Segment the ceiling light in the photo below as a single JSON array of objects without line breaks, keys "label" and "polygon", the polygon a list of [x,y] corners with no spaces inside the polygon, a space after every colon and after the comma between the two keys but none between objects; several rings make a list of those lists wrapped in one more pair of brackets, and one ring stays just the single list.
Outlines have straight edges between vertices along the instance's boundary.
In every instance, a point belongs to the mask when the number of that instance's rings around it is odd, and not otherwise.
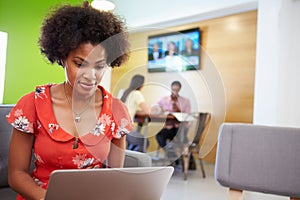
[{"label": "ceiling light", "polygon": [[96,9],[107,11],[113,10],[115,8],[115,4],[113,2],[105,0],[93,0],[91,4],[91,6],[95,8]]}]

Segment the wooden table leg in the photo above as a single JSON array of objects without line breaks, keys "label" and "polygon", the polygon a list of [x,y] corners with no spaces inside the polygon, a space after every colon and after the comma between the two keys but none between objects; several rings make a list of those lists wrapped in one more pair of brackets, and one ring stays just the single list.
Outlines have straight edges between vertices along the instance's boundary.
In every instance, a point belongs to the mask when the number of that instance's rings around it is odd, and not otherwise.
[{"label": "wooden table leg", "polygon": [[147,148],[148,134],[148,124],[149,122],[148,117],[146,117],[144,123],[144,135],[143,148],[143,152],[146,153],[147,152]]},{"label": "wooden table leg", "polygon": [[183,164],[184,180],[187,180],[188,169],[189,167],[189,162],[190,156],[189,147],[184,147],[184,150],[182,156]]},{"label": "wooden table leg", "polygon": [[238,190],[230,188],[229,191],[229,196],[228,200],[240,200],[244,199],[242,197],[242,192],[243,192],[242,190]]}]

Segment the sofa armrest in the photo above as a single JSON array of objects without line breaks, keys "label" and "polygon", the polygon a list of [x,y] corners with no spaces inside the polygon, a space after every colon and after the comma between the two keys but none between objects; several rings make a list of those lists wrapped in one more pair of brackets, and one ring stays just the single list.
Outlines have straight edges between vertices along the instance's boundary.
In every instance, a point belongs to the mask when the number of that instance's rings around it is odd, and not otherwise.
[{"label": "sofa armrest", "polygon": [[125,156],[124,167],[150,167],[152,166],[152,162],[151,158],[148,154],[135,151],[127,150],[125,150]]}]

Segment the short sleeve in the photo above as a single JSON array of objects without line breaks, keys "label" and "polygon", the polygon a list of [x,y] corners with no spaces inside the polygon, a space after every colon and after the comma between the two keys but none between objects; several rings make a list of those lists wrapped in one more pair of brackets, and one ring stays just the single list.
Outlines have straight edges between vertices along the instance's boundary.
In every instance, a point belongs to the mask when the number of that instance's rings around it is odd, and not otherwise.
[{"label": "short sleeve", "polygon": [[136,93],[135,91],[136,99],[135,97],[137,105],[139,105],[141,103],[145,102],[145,99],[141,92],[137,91]]},{"label": "short sleeve", "polygon": [[190,113],[191,107],[189,99],[185,98],[184,97],[185,102],[183,110],[183,112],[188,113]]},{"label": "short sleeve", "polygon": [[35,101],[35,97],[34,92],[32,92],[22,97],[12,109],[8,115],[6,116],[8,123],[12,125],[13,127],[22,132],[31,133],[33,134],[36,126],[36,116]]},{"label": "short sleeve", "polygon": [[120,138],[125,135],[129,133],[133,128],[134,126],[127,108],[124,103],[122,103],[119,99],[115,98],[112,98],[112,112],[113,118],[115,122],[115,125],[113,133],[113,137],[116,138]]}]

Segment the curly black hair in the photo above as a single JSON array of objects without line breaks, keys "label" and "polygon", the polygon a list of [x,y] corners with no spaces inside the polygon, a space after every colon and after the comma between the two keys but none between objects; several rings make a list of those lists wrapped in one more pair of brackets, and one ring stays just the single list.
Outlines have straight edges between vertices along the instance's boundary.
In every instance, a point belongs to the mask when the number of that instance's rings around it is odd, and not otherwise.
[{"label": "curly black hair", "polygon": [[62,65],[61,61],[66,59],[70,51],[71,51],[79,47],[83,43],[89,42],[94,45],[100,44],[105,49],[108,56],[107,59],[107,63],[112,67],[119,66],[129,59],[129,47],[128,35],[123,21],[116,15],[110,12],[97,10],[91,7],[88,2],[84,2],[82,6],[77,6],[65,5],[51,12],[48,17],[46,17],[42,25],[39,41],[40,49],[41,53],[45,55],[52,64],[56,62],[60,65]]}]

